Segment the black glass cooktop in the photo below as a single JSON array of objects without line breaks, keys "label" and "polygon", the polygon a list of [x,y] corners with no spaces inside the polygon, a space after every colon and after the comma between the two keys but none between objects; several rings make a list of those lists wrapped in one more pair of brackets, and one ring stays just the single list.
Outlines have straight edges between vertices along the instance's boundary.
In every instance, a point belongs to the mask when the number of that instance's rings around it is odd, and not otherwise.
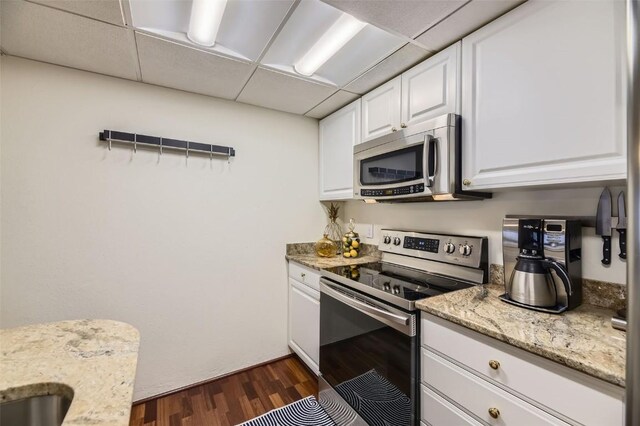
[{"label": "black glass cooktop", "polygon": [[422,299],[473,286],[472,284],[404,267],[382,262],[375,262],[357,265],[343,266],[323,269],[329,278],[342,278],[338,281],[371,295],[381,297],[387,301],[391,301],[396,298],[411,302]]}]

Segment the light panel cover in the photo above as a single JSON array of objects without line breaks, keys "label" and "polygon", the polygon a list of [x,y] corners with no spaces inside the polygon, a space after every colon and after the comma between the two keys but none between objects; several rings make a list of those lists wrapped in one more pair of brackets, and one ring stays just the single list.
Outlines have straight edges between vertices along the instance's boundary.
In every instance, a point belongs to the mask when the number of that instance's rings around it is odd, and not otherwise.
[{"label": "light panel cover", "polygon": [[196,46],[201,49],[207,50],[247,61],[256,61],[283,20],[294,0],[228,0],[215,44],[210,48],[196,45],[187,38],[192,2],[188,0],[129,0],[133,24],[135,28],[186,44]]},{"label": "light panel cover", "polygon": [[[318,0],[302,0],[295,10],[291,15],[261,61],[264,66],[298,76],[293,66],[333,24],[341,16],[343,12]],[[345,85],[402,46],[405,42],[397,36],[393,35],[371,25],[366,25],[362,30],[331,58],[309,79],[340,87]]]}]

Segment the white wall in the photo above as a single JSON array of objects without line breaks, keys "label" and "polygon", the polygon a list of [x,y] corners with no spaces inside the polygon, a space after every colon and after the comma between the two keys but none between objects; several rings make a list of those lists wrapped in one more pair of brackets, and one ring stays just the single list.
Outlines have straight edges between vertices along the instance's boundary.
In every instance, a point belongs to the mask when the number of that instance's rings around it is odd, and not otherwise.
[{"label": "white wall", "polygon": [[[503,217],[508,214],[595,216],[599,197],[603,187],[544,190],[513,190],[495,193],[492,199],[483,201],[401,204],[366,204],[358,201],[346,201],[343,216],[346,222],[352,217],[359,223],[375,224],[374,239],[364,241],[377,244],[381,227],[398,228],[484,236],[489,237],[490,263],[502,264],[501,229]],[[618,234],[614,231],[612,237],[612,263],[607,268],[601,264],[602,239],[595,235],[595,228],[583,228],[583,277],[617,283],[626,283],[626,264],[618,256]],[[611,187],[615,214],[617,214],[616,203],[618,192],[622,187]]]},{"label": "white wall", "polygon": [[[135,396],[136,400],[287,354],[287,300],[285,242],[317,239],[326,222],[317,194],[317,121],[299,116],[10,57],[2,58],[1,245],[1,320],[3,328],[38,322],[83,318],[108,318],[129,322],[139,329],[142,337]],[[98,131],[105,128],[233,146],[238,156],[230,162],[193,156],[186,161],[184,154],[141,151],[134,155],[128,147],[115,147],[109,152],[97,139]]]}]

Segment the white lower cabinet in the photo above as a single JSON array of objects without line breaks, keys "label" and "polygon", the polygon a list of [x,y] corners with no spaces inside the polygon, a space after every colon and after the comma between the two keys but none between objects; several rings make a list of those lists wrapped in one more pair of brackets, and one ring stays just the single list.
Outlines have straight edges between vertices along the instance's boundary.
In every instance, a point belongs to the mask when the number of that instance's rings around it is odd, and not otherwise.
[{"label": "white lower cabinet", "polygon": [[[562,425],[567,424],[486,381],[474,375],[424,348],[422,354],[423,380],[461,406],[477,418],[487,423],[522,425],[535,426]],[[430,421],[435,426],[434,422]]]},{"label": "white lower cabinet", "polygon": [[[427,424],[430,426],[444,425],[449,426],[461,426],[465,425],[480,426],[481,424],[431,389],[424,385],[421,385],[421,416],[423,420],[422,425]],[[430,423],[425,423],[427,418]]]},{"label": "white lower cabinet", "polygon": [[624,389],[613,385],[449,322],[427,314],[423,314],[421,336],[422,349],[421,358],[421,380],[424,386],[421,401],[422,420],[429,426],[478,424],[501,425],[549,425],[622,426],[624,421]]},{"label": "white lower cabinet", "polygon": [[309,285],[301,282],[291,277],[292,274],[298,276],[303,269],[305,278],[310,277],[309,282],[319,281],[319,274],[295,264],[291,263],[289,270],[289,304],[288,327],[288,345],[312,371],[319,375],[319,342],[320,320],[320,292]]}]

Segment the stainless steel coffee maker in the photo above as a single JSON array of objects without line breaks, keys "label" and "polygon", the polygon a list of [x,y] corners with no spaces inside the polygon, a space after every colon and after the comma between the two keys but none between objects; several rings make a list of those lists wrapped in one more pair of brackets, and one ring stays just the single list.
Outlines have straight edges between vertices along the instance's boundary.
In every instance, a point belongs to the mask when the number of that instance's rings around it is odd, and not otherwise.
[{"label": "stainless steel coffee maker", "polygon": [[530,309],[551,313],[559,313],[579,306],[582,302],[581,241],[581,224],[579,220],[555,218],[517,217],[503,219],[503,257],[505,273],[505,294],[499,297],[505,302]]}]

